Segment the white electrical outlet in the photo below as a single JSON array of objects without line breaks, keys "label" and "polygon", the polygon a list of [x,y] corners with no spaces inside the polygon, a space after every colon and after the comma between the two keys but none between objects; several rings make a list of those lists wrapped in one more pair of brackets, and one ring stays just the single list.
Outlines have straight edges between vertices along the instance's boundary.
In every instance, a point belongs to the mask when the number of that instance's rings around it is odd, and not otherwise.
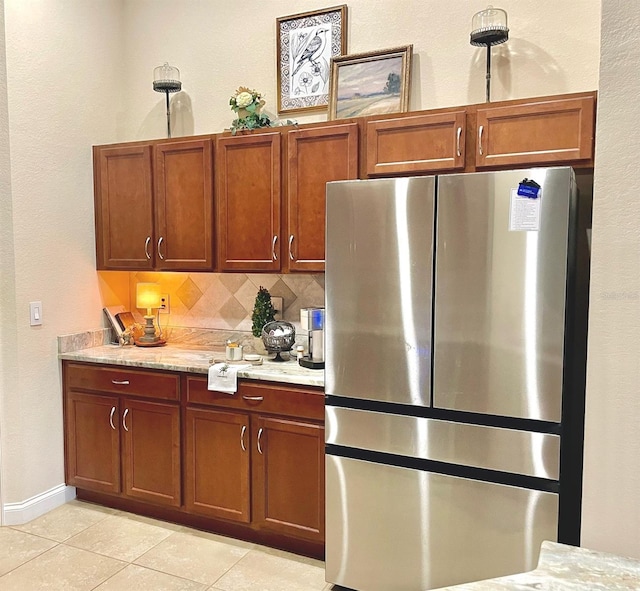
[{"label": "white electrical outlet", "polygon": [[166,314],[170,313],[170,303],[169,294],[161,294],[161,306],[159,309],[159,313],[166,313]]}]

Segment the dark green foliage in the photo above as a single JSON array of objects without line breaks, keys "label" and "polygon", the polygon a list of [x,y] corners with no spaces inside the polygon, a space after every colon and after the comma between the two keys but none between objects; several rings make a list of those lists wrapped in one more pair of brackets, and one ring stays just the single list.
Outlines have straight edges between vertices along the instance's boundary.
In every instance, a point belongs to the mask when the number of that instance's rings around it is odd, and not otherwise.
[{"label": "dark green foliage", "polygon": [[255,301],[252,317],[252,334],[257,337],[260,337],[262,329],[266,323],[270,322],[275,320],[275,313],[276,311],[271,302],[271,296],[268,290],[260,285]]}]

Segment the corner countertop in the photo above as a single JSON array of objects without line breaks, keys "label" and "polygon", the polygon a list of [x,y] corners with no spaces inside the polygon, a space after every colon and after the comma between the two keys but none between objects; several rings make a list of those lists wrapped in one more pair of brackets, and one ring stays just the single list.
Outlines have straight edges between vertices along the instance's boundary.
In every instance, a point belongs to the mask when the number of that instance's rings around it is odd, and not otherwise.
[{"label": "corner countertop", "polygon": [[536,590],[559,591],[628,591],[640,589],[640,561],[633,559],[552,542],[546,541],[542,543],[539,562],[535,570],[525,573],[443,588],[437,591],[531,591]]},{"label": "corner countertop", "polygon": [[[206,374],[214,359],[218,361],[224,361],[224,352],[206,348],[183,348],[169,344],[162,347],[143,348],[132,346],[104,345],[58,354],[59,359],[84,362],[173,371]],[[246,379],[287,383],[308,386],[324,387],[324,371],[303,368],[293,359],[283,362],[275,362],[263,356],[263,363],[259,365],[251,365],[238,371],[238,378]]]}]

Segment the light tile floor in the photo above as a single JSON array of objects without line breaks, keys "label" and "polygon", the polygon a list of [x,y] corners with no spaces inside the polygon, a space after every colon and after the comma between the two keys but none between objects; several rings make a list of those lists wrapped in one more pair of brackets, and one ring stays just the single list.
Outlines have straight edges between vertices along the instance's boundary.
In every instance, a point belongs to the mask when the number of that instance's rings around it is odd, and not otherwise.
[{"label": "light tile floor", "polygon": [[324,562],[192,529],[74,500],[27,524],[0,528],[0,590],[5,591],[305,591],[330,591],[333,587],[324,581]]}]

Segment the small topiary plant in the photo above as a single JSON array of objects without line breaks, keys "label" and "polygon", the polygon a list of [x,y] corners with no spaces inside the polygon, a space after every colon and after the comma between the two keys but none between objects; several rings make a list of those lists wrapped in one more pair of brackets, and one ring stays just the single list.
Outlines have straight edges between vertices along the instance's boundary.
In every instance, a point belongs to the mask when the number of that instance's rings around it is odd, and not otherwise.
[{"label": "small topiary plant", "polygon": [[261,337],[263,325],[275,320],[275,315],[276,311],[271,302],[271,296],[268,290],[260,285],[255,301],[252,317],[252,334],[257,337]]}]

